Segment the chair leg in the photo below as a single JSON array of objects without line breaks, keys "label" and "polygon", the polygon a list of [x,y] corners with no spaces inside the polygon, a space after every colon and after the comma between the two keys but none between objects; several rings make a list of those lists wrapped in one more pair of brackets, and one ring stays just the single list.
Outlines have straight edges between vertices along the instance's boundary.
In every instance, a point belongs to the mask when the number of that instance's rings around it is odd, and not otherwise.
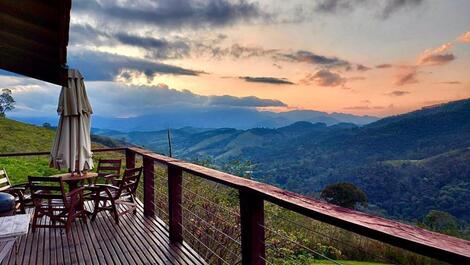
[{"label": "chair leg", "polygon": [[96,218],[96,216],[99,211],[99,206],[100,200],[96,199],[93,201],[95,202],[94,209],[92,214],[91,221],[94,222]]},{"label": "chair leg", "polygon": [[34,211],[32,223],[32,232],[35,233],[36,229],[38,215],[38,211],[36,208]]},{"label": "chair leg", "polygon": [[116,224],[119,224],[119,215],[117,211],[116,205],[113,200],[112,205],[112,213],[113,213]]}]

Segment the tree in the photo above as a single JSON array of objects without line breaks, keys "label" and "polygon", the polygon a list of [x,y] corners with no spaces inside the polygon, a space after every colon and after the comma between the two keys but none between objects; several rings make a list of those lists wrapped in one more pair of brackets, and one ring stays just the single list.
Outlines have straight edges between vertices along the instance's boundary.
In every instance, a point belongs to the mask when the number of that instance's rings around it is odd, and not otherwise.
[{"label": "tree", "polygon": [[12,93],[10,89],[2,89],[2,94],[0,94],[0,117],[5,117],[5,113],[14,109],[15,107],[15,101],[11,94]]},{"label": "tree", "polygon": [[423,223],[426,228],[439,232],[451,235],[458,235],[458,222],[456,218],[452,215],[446,212],[442,211],[435,210],[431,210],[423,219]]},{"label": "tree", "polygon": [[341,206],[346,208],[355,209],[358,204],[365,206],[367,206],[367,197],[365,193],[360,189],[354,185],[350,183],[336,183],[338,184],[333,184],[326,187],[321,193],[321,198],[330,203]]}]

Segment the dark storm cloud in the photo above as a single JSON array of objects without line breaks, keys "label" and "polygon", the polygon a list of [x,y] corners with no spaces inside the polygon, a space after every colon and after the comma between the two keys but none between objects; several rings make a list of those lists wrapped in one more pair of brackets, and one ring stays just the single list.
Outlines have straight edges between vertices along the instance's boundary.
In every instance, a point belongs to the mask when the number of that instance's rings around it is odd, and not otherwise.
[{"label": "dark storm cloud", "polygon": [[239,77],[239,78],[244,80],[247,82],[262,83],[278,85],[290,85],[295,84],[284,78],[266,77],[254,77],[246,76],[244,77]]},{"label": "dark storm cloud", "polygon": [[184,26],[197,27],[209,25],[212,26],[220,26],[229,25],[239,21],[249,21],[268,16],[262,12],[257,4],[249,2],[245,0],[230,1],[226,0],[205,0],[201,1],[189,0],[170,0],[142,1],[136,2],[128,0],[118,4],[112,1],[79,0],[81,1],[74,1],[73,10],[76,12],[81,12],[89,14],[94,14],[101,19],[112,19],[116,22],[123,24],[145,23],[170,28],[176,28]]},{"label": "dark storm cloud", "polygon": [[171,65],[135,58],[119,55],[101,52],[92,51],[74,52],[73,51],[69,53],[69,62],[70,66],[81,70],[87,80],[113,80],[124,70],[135,71],[144,74],[149,78],[150,78],[157,74],[185,75],[196,76],[202,73],[202,72]]}]

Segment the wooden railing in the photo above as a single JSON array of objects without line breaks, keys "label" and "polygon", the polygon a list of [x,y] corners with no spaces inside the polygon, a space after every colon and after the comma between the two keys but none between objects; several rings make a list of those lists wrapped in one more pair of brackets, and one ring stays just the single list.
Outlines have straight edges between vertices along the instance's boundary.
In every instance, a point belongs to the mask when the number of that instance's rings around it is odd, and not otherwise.
[{"label": "wooden railing", "polygon": [[[124,148],[97,149],[93,152],[124,151],[126,158],[126,167],[133,168],[136,164],[136,156],[141,156],[144,169],[143,192],[144,214],[148,216],[155,216],[155,210],[154,200],[155,194],[155,182],[154,173],[155,163],[162,164],[167,167],[169,228],[170,242],[176,244],[183,243],[182,211],[182,202],[183,172],[188,173],[195,176],[236,189],[239,193],[241,236],[241,253],[243,265],[265,265],[265,260],[264,202],[266,201],[316,220],[336,226],[369,238],[423,255],[453,264],[470,264],[470,242],[460,239],[430,231],[410,225],[360,212],[335,206],[309,197],[280,189],[274,186],[239,177],[212,169],[155,153],[141,148]],[[0,157],[16,156],[45,155],[50,154],[47,152],[0,154]]]}]

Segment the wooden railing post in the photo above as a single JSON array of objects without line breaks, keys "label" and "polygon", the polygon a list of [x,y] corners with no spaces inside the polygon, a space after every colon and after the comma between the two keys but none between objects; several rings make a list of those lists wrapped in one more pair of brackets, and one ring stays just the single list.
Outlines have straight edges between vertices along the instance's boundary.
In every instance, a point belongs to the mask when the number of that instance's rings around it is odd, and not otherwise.
[{"label": "wooden railing post", "polygon": [[183,241],[182,212],[182,169],[176,166],[168,165],[168,187],[169,195],[168,193],[169,201],[169,234],[171,243],[180,243]]},{"label": "wooden railing post", "polygon": [[154,178],[154,160],[151,158],[144,155],[143,157],[144,185],[144,215],[149,216],[154,216],[155,214],[154,199],[155,195]]},{"label": "wooden railing post", "polygon": [[264,200],[259,196],[252,192],[248,191],[240,190],[239,194],[240,204],[241,232],[242,263],[242,265],[265,265],[265,241],[264,218]]},{"label": "wooden railing post", "polygon": [[128,149],[127,148],[125,152],[126,160],[126,168],[135,168],[135,164],[136,156],[134,152]]}]

